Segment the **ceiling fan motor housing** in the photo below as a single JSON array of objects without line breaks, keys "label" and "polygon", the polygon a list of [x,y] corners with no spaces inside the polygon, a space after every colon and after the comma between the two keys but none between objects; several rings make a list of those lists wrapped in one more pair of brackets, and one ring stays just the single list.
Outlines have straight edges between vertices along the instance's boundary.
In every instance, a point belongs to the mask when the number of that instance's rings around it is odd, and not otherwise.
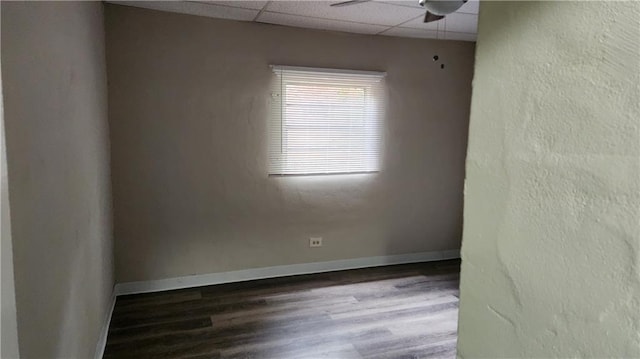
[{"label": "ceiling fan motor housing", "polygon": [[446,15],[452,13],[456,11],[469,0],[419,0],[419,4],[427,9],[431,13],[437,15]]}]

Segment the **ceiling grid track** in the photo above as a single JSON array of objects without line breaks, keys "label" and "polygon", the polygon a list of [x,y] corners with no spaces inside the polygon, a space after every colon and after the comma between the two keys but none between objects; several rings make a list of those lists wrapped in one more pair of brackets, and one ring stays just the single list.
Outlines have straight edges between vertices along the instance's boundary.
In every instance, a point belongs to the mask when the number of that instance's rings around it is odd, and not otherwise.
[{"label": "ceiling grid track", "polygon": [[376,35],[381,35],[390,30],[395,28],[400,27],[405,24],[422,17],[425,15],[420,15],[405,21],[401,23],[390,27],[386,29],[375,34]]},{"label": "ceiling grid track", "polygon": [[271,2],[271,0],[270,0],[266,2],[252,21],[255,22],[257,22],[258,19],[265,10],[266,12],[266,9]]}]

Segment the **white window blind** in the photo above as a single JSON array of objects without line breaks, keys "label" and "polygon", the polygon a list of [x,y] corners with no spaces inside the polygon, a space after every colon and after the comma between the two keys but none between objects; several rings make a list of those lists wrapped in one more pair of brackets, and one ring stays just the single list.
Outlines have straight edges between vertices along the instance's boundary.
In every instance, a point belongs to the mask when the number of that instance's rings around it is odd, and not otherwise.
[{"label": "white window blind", "polygon": [[383,80],[385,73],[376,72],[273,66],[277,79],[272,98],[272,108],[269,126],[269,175],[297,175],[377,172],[380,168],[381,124],[384,109],[383,100]]}]

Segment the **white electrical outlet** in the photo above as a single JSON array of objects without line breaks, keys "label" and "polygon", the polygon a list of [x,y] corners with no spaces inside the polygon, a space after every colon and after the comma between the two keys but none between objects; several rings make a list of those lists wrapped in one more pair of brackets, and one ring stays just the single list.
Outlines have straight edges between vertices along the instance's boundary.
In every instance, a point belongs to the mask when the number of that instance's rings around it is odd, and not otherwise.
[{"label": "white electrical outlet", "polygon": [[311,237],[309,240],[309,246],[312,247],[322,247],[322,237]]}]

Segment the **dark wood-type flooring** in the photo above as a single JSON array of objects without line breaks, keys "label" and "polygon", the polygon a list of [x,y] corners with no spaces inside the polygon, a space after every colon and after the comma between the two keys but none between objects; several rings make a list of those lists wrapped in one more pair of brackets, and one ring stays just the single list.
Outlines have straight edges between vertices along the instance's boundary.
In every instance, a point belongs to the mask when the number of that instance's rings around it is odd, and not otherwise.
[{"label": "dark wood-type flooring", "polygon": [[111,322],[104,358],[281,358],[454,358],[456,353],[459,270],[459,261],[446,261],[381,267],[270,279],[118,297]]}]

